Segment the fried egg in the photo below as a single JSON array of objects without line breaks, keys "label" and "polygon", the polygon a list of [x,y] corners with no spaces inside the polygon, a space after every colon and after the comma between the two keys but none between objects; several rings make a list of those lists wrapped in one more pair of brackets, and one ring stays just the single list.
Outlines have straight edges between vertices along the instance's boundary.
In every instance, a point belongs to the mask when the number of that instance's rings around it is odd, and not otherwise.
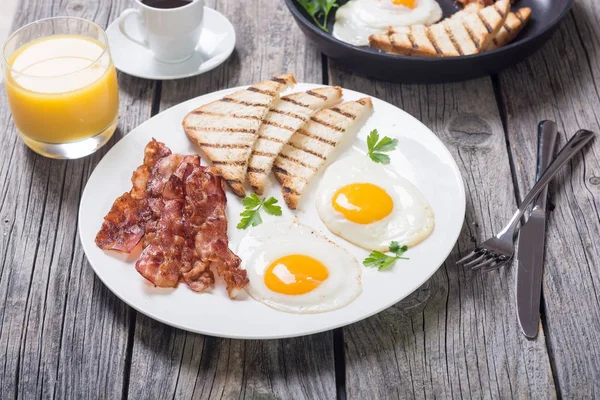
[{"label": "fried egg", "polygon": [[262,224],[252,229],[241,241],[237,251],[242,260],[242,267],[248,272],[249,284],[245,287],[251,297],[268,306],[281,311],[293,313],[321,313],[341,308],[352,302],[361,292],[361,267],[355,258],[345,250],[314,231],[309,227],[301,224],[294,220],[279,220]]},{"label": "fried egg", "polygon": [[417,187],[388,168],[374,162],[365,155],[347,157],[334,163],[326,169],[317,191],[316,208],[320,218],[331,232],[367,250],[387,251],[391,241],[396,241],[401,245],[414,246],[428,237],[434,229],[434,214],[428,202]]},{"label": "fried egg", "polygon": [[337,9],[335,16],[336,20],[333,29],[333,36],[340,40],[356,46],[366,46],[370,44],[368,39],[371,34],[385,33],[389,27],[408,26],[421,24],[430,25],[439,21],[442,17],[442,9],[435,0],[352,0]]}]

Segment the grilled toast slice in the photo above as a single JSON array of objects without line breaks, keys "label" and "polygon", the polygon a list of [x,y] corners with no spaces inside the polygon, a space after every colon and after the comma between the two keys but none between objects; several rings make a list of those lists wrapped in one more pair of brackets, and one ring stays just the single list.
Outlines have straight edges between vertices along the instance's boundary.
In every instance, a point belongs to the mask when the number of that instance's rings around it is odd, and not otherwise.
[{"label": "grilled toast slice", "polygon": [[499,0],[494,4],[479,10],[463,10],[451,17],[431,26],[417,25],[406,27],[391,28],[386,34],[371,35],[368,40],[371,46],[387,52],[404,55],[443,57],[475,54],[485,50],[496,36],[504,23],[510,8],[510,0]]},{"label": "grilled toast slice", "polygon": [[480,11],[487,6],[479,2],[473,2],[464,6],[464,8],[460,11],[449,17],[453,19],[461,18],[467,13],[475,13]]},{"label": "grilled toast slice", "polygon": [[[510,10],[510,0],[498,0],[492,5],[486,7],[477,12],[467,12],[460,21],[448,20],[448,25],[447,30],[449,30],[451,35],[454,34],[453,25],[462,25],[467,35],[459,40],[457,50],[462,54],[473,54],[478,53],[487,49],[489,45],[496,36],[504,23]],[[462,36],[457,32],[457,39]],[[462,29],[458,28],[459,33]]]},{"label": "grilled toast slice", "polygon": [[274,162],[273,169],[276,177],[282,186],[282,193],[287,206],[291,209],[296,209],[301,195],[308,184],[323,165],[343,138],[355,133],[370,114],[373,108],[371,99],[367,97],[356,101],[348,101],[331,108],[318,111],[312,116],[305,126],[293,135],[288,144],[284,145],[281,152]]},{"label": "grilled toast slice", "polygon": [[514,12],[510,12],[507,17],[506,20],[497,35],[488,46],[487,50],[493,50],[503,46],[513,41],[519,34],[527,24],[530,19],[532,11],[529,7],[525,7]]},{"label": "grilled toast slice", "polygon": [[486,7],[493,4],[495,0],[456,0],[458,1],[456,2],[461,4],[466,8],[471,5],[477,5],[482,7],[480,8]]},{"label": "grilled toast slice", "polygon": [[221,99],[202,106],[189,113],[183,120],[183,126],[187,135],[196,142],[204,154],[223,177],[234,193],[241,197],[245,196],[244,181],[246,175],[249,158],[263,120],[272,104],[279,99],[280,92],[289,86],[296,83],[293,74],[283,74],[228,95]]},{"label": "grilled toast slice", "polygon": [[259,195],[263,194],[275,159],[279,154],[284,145],[289,141],[293,134],[305,124],[316,111],[337,104],[341,99],[343,90],[339,87],[324,87],[303,92],[295,93],[282,97],[272,108],[264,120],[258,132],[258,138],[255,143],[249,160],[247,176],[253,190]]}]

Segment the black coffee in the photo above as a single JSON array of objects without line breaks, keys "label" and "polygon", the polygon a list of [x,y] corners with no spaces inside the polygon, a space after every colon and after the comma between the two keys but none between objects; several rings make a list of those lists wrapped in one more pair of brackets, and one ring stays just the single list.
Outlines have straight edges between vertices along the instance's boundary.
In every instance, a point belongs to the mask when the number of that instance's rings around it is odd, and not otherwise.
[{"label": "black coffee", "polygon": [[172,9],[182,7],[187,5],[193,2],[193,0],[142,0],[142,3],[150,7],[161,9]]}]

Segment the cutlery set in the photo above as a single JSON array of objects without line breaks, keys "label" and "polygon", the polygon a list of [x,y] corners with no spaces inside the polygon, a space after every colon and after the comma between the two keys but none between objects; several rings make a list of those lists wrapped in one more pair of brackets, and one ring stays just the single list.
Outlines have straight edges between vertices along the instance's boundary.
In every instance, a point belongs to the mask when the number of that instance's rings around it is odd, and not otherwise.
[{"label": "cutlery set", "polygon": [[[515,253],[514,240],[522,217],[529,211],[527,221],[522,225],[518,239],[518,260],[516,298],[518,318],[522,331],[527,338],[534,339],[538,334],[539,312],[543,266],[546,223],[546,202],[548,185],[564,165],[576,155],[594,136],[593,132],[586,130],[580,130],[573,136],[553,159],[558,132],[556,124],[551,121],[542,121],[538,126],[537,182],[523,200],[520,206],[508,223],[498,234],[479,245],[470,253],[456,263],[475,270],[490,271],[495,270],[511,262]],[[531,211],[528,207],[533,203]]]}]

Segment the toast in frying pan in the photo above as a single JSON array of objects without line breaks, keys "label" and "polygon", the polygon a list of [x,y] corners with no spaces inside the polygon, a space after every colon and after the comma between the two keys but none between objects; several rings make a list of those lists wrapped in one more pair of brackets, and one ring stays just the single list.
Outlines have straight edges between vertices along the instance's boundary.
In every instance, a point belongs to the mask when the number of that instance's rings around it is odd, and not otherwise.
[{"label": "toast in frying pan", "polygon": [[510,10],[510,0],[499,0],[494,4],[474,12],[470,10],[464,10],[457,13],[452,17],[430,26],[420,25],[392,28],[385,34],[370,35],[369,41],[371,46],[387,52],[403,55],[430,56],[441,57],[476,54],[487,49],[502,27]]}]

